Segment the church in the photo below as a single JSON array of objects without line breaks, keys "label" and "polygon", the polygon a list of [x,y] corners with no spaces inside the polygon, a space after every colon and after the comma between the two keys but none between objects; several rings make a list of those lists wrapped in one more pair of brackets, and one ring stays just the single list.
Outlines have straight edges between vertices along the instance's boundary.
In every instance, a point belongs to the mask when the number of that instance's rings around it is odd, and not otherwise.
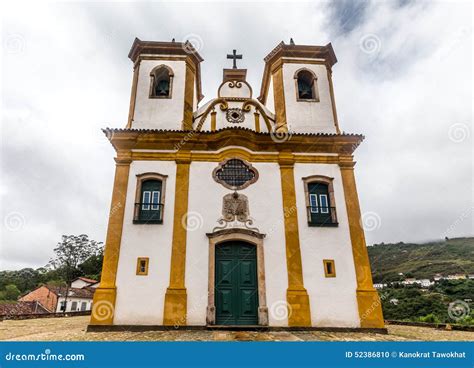
[{"label": "church", "polygon": [[134,66],[128,122],[124,128],[108,128],[103,130],[116,152],[114,181],[100,286],[95,291],[90,328],[108,328],[130,326],[168,326],[178,328],[320,328],[385,329],[380,299],[373,286],[354,174],[354,151],[364,139],[362,135],[344,133],[339,126],[331,71],[337,61],[332,45],[318,46],[280,43],[266,56],[259,95],[247,81],[247,71],[236,66],[242,56],[235,51],[226,56],[233,65],[223,70],[221,83],[214,97],[203,104],[200,67],[203,59],[190,43],[145,41],[135,39],[128,55]]}]

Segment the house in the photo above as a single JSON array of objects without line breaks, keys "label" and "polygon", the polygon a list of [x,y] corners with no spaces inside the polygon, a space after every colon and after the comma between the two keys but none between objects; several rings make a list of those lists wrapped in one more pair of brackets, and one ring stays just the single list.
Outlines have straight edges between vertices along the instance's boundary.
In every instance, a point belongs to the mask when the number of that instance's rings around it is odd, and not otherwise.
[{"label": "house", "polygon": [[35,301],[17,301],[19,302],[4,303],[0,303],[0,317],[4,318],[8,317],[19,316],[34,314],[45,314],[50,312],[42,306],[39,302]]},{"label": "house", "polygon": [[201,105],[201,57],[190,43],[143,41],[135,38],[129,54],[134,69],[128,122],[124,128],[106,128],[104,133],[116,151],[114,182],[100,286],[96,289],[90,325],[120,328],[124,325],[183,326],[223,326],[230,325],[299,327],[384,328],[380,299],[373,285],[355,179],[353,153],[365,138],[361,135],[344,133],[337,117],[332,77],[333,67],[337,61],[332,45],[318,46],[280,43],[266,56],[259,98],[246,78],[248,72],[235,64],[243,57],[234,51],[227,56],[234,65],[221,71],[222,81],[214,97]]},{"label": "house", "polygon": [[71,287],[68,290],[68,294],[66,299],[66,292],[67,288],[64,286],[59,286],[43,285],[23,296],[18,301],[31,302],[37,302],[46,310],[51,313],[66,312],[89,311],[92,307],[92,302],[95,289],[92,287],[86,286],[81,288]]},{"label": "house", "polygon": [[466,279],[466,275],[464,274],[456,274],[452,275],[448,275],[445,279],[450,280],[461,280]]},{"label": "house", "polygon": [[71,282],[71,287],[73,288],[77,288],[81,289],[85,287],[97,288],[99,284],[100,283],[96,280],[91,279],[83,277],[78,277]]},{"label": "house", "polygon": [[66,290],[65,286],[60,288],[56,288],[55,292],[58,298],[58,302],[56,308],[56,313],[63,312],[78,312],[89,311],[92,309],[92,305],[93,297],[95,289],[87,287],[83,288],[69,288],[67,291],[67,298],[66,295]]},{"label": "house", "polygon": [[401,282],[404,285],[418,285],[424,288],[427,288],[434,284],[435,283],[428,279],[423,279],[419,280],[415,278],[409,278]]}]

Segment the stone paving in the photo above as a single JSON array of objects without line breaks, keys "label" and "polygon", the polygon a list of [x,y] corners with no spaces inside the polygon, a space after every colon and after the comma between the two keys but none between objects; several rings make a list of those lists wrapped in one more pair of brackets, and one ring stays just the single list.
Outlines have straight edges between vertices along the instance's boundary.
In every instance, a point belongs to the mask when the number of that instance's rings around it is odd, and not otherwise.
[{"label": "stone paving", "polygon": [[25,320],[8,320],[0,322],[0,340],[9,341],[421,341],[474,341],[474,332],[440,330],[431,328],[393,325],[387,326],[389,335],[369,333],[341,332],[311,331],[298,332],[276,331],[267,332],[241,331],[182,330],[133,332],[129,331],[103,332],[85,332],[90,316],[81,316],[79,317],[49,318]]}]

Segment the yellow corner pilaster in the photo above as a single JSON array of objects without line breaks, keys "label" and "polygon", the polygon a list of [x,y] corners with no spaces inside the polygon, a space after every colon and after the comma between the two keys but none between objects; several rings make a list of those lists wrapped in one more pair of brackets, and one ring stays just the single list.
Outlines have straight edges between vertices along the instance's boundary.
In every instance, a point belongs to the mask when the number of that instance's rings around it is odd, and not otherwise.
[{"label": "yellow corner pilaster", "polygon": [[187,303],[187,294],[185,286],[186,241],[187,234],[186,223],[186,219],[188,208],[189,178],[190,164],[191,153],[187,152],[185,153],[178,153],[176,159],[177,166],[176,177],[175,202],[174,212],[173,233],[171,261],[170,279],[170,283],[165,295],[164,315],[163,322],[164,325],[186,325]]},{"label": "yellow corner pilaster", "polygon": [[193,130],[193,121],[194,99],[194,91],[195,77],[195,73],[190,64],[186,62],[185,81],[184,101],[183,120],[183,130]]},{"label": "yellow corner pilaster", "polygon": [[287,123],[286,118],[286,107],[284,90],[283,77],[283,69],[280,65],[276,70],[274,70],[272,75],[273,81],[274,102],[275,110],[276,126],[275,130],[278,132],[283,132],[288,131]]},{"label": "yellow corner pilaster", "polygon": [[360,325],[364,328],[384,328],[384,321],[382,311],[380,298],[373,286],[370,264],[363,230],[361,220],[361,214],[356,185],[354,173],[354,167],[355,163],[352,159],[352,156],[341,156],[339,165],[341,169],[342,182],[344,191],[353,254],[357,283],[357,288],[356,292],[360,319]]},{"label": "yellow corner pilaster", "polygon": [[93,306],[90,323],[92,325],[112,325],[113,321],[115,309],[116,289],[116,279],[119,256],[124,218],[125,205],[131,159],[129,157],[131,153],[119,153],[116,162],[116,167],[110,214],[106,239],[100,285],[94,293]]},{"label": "yellow corner pilaster", "polygon": [[287,301],[289,310],[288,313],[288,322],[289,326],[311,326],[311,317],[309,299],[306,289],[304,287],[302,266],[301,253],[299,239],[298,221],[296,203],[296,198],[294,176],[294,156],[290,153],[280,153],[279,158],[283,199],[283,208],[285,231],[286,254],[288,278]]}]

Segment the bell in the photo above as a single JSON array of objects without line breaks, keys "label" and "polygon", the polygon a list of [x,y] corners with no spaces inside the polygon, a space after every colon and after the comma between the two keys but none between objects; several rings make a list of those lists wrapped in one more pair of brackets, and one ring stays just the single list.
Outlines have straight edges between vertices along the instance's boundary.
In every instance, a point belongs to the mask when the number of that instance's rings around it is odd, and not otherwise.
[{"label": "bell", "polygon": [[309,99],[313,98],[312,93],[312,88],[307,83],[301,82],[299,83],[298,84],[298,89],[299,97],[305,99]]},{"label": "bell", "polygon": [[169,81],[165,80],[160,80],[162,81],[159,81],[156,87],[156,95],[159,96],[168,96],[169,94]]}]

